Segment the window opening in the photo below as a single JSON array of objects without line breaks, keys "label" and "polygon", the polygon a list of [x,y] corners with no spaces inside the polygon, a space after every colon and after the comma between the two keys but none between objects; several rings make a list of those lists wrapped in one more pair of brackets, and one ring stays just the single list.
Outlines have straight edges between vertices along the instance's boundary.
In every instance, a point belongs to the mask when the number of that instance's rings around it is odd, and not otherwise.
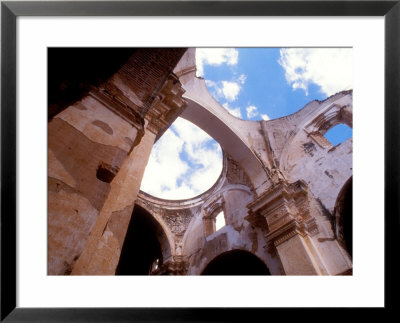
[{"label": "window opening", "polygon": [[226,225],[224,213],[223,211],[222,211],[218,213],[215,219],[216,223],[216,231],[217,231]]},{"label": "window opening", "polygon": [[153,196],[164,199],[176,200],[193,198],[203,193],[213,186],[218,179],[223,168],[223,161],[222,150],[219,144],[203,130],[192,123],[179,117],[162,136],[153,147],[148,163],[146,167],[140,189],[145,192]]},{"label": "window opening", "polygon": [[348,139],[352,137],[352,128],[344,124],[338,124],[327,131],[324,136],[333,146],[336,146],[342,143]]}]

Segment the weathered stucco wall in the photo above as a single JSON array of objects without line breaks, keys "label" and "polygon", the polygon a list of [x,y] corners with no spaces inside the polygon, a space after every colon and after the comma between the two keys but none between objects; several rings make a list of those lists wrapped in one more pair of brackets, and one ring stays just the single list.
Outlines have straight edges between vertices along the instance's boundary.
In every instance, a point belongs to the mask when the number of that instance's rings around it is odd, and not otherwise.
[{"label": "weathered stucco wall", "polygon": [[165,130],[183,109],[185,103],[181,98],[183,91],[177,78],[171,72],[185,51],[185,48],[171,49],[137,49],[120,70],[107,81],[94,88],[81,100],[68,107],[53,117],[48,123],[48,181],[49,185],[48,222],[48,274],[113,274],[124,239],[136,197],[152,146],[157,135]]},{"label": "weathered stucco wall", "polygon": [[[267,124],[268,131],[273,134],[270,141],[273,147],[284,147],[276,150],[283,151],[279,157],[280,161],[280,167],[284,175],[292,182],[302,179],[309,185],[312,192],[323,203],[326,208],[332,212],[339,192],[345,183],[352,175],[352,148],[353,142],[351,138],[335,147],[329,144],[323,136],[330,128],[340,123],[344,123],[352,127],[352,92],[348,91],[337,94],[318,104],[314,102],[290,117],[290,123],[299,125],[294,129],[282,134],[282,129],[279,136],[273,131],[277,128],[284,129],[277,120],[272,121],[271,131]],[[282,136],[287,139],[283,145]]]},{"label": "weathered stucco wall", "polygon": [[48,131],[48,174],[49,196],[48,215],[49,219],[48,236],[48,246],[49,274],[58,274],[69,273],[74,263],[82,251],[88,236],[107,197],[110,190],[110,182],[112,178],[120,168],[137,135],[137,130],[91,97],[86,98],[63,111],[49,122]]}]

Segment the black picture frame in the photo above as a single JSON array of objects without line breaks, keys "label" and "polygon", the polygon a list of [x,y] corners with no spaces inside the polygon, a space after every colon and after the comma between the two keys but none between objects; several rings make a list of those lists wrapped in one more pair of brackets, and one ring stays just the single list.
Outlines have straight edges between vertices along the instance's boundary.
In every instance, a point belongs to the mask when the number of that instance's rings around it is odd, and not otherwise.
[{"label": "black picture frame", "polygon": [[[264,322],[267,309],[221,308],[54,308],[16,308],[16,161],[16,20],[18,16],[384,16],[385,22],[385,191],[385,311],[395,309],[396,303],[393,291],[400,285],[395,262],[398,255],[397,240],[400,225],[399,214],[399,174],[400,151],[399,143],[400,83],[400,1],[267,1],[137,1],[65,2],[47,1],[41,2],[7,1],[1,2],[1,318],[1,322],[129,322],[195,322],[211,321],[216,322],[241,322],[259,320]],[[278,311],[278,315],[287,315],[287,309],[268,309]],[[341,316],[331,309],[327,309],[330,317]],[[375,313],[382,321],[382,309],[376,309]]]}]

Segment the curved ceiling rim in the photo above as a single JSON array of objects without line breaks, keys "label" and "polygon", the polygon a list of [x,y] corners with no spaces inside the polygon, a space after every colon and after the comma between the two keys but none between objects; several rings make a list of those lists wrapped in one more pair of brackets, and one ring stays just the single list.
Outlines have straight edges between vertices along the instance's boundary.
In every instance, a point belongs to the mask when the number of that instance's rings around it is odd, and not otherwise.
[{"label": "curved ceiling rim", "polygon": [[205,199],[207,199],[215,193],[219,191],[222,187],[226,177],[227,171],[227,158],[226,154],[222,149],[223,161],[223,166],[220,174],[218,178],[215,182],[210,188],[203,192],[193,197],[185,199],[165,199],[155,196],[143,191],[139,190],[138,198],[156,205],[162,206],[173,209],[191,208],[203,204]]}]

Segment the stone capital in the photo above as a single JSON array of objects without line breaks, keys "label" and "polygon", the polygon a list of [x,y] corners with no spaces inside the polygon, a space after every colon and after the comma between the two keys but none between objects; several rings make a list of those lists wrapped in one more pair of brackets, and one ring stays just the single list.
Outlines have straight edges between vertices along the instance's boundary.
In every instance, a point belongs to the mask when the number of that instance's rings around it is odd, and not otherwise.
[{"label": "stone capital", "polygon": [[313,235],[317,233],[318,229],[315,218],[310,215],[307,185],[303,182],[299,181],[292,183],[288,183],[285,181],[281,181],[272,187],[248,205],[250,211],[247,220],[254,226],[260,227],[266,231],[266,239],[276,246],[298,234],[303,236],[308,235]]},{"label": "stone capital", "polygon": [[185,107],[186,101],[182,97],[183,93],[185,92],[178,78],[174,74],[170,74],[159,93],[154,99],[150,108],[145,116],[148,121],[148,129],[159,137],[166,131],[171,124],[181,113]]},{"label": "stone capital", "polygon": [[265,236],[268,242],[273,243],[274,246],[277,246],[293,237],[298,234],[302,236],[310,235],[311,236],[317,233],[318,228],[316,222],[315,218],[312,218],[307,221],[300,221],[300,222],[295,219],[293,219],[287,222],[280,227],[276,228],[275,230],[268,233]]}]

